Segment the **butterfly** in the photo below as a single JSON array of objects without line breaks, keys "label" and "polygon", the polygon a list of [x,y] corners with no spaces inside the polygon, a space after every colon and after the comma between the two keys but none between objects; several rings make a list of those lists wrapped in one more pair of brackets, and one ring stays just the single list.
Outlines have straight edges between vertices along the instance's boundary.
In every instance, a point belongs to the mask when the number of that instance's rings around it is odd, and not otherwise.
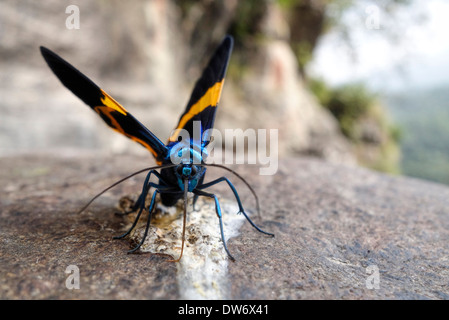
[{"label": "butterfly", "polygon": [[[231,260],[235,260],[228,250],[224,235],[221,209],[217,196],[204,190],[216,184],[226,182],[232,191],[239,206],[239,210],[256,230],[270,236],[275,235],[259,228],[249,217],[244,209],[237,190],[228,178],[224,176],[209,182],[205,183],[206,167],[210,166],[224,169],[234,174],[247,185],[256,198],[258,213],[259,209],[258,199],[253,189],[243,178],[234,171],[222,165],[205,162],[207,155],[207,147],[210,141],[209,131],[213,128],[216,113],[221,94],[228,65],[233,47],[233,37],[228,35],[223,40],[214,53],[195,85],[189,101],[166,145],[130,113],[108,94],[73,66],[50,50],[41,46],[40,50],[48,66],[64,85],[97,113],[111,128],[143,146],[154,156],[157,166],[146,168],[130,175],[118,181],[95,196],[81,211],[82,211],[99,196],[116,185],[137,174],[148,171],[140,194],[130,212],[139,211],[132,225],[126,233],[113,238],[118,239],[126,237],[135,227],[145,207],[145,201],[152,187],[154,190],[148,210],[148,217],[144,235],[139,244],[128,252],[132,253],[139,249],[144,242],[148,232],[152,214],[158,193],[164,206],[174,206],[182,197],[184,201],[184,208],[181,252],[178,259],[169,261],[180,261],[183,253],[187,210],[187,196],[189,192],[194,194],[194,207],[197,197],[202,196],[214,199],[216,213],[218,217],[221,236],[224,248]],[[158,178],[158,183],[149,181],[152,175]]]}]

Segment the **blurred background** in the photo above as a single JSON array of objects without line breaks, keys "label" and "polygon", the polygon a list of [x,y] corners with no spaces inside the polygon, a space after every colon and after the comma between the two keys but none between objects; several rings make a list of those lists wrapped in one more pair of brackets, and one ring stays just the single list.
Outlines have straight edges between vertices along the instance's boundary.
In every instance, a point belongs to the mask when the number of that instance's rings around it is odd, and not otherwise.
[{"label": "blurred background", "polygon": [[127,153],[148,154],[144,148],[113,132],[83,103],[59,83],[40,55],[39,46],[43,45],[56,52],[93,80],[165,142],[187,102],[194,83],[215,47],[227,33],[235,37],[235,45],[216,121],[216,129],[279,129],[279,157],[290,157],[304,155],[318,157],[334,163],[356,164],[384,172],[412,176],[449,184],[449,83],[449,43],[445,34],[449,27],[449,2],[442,0],[415,1],[411,0],[222,0],[178,1],[174,0],[94,1],[49,1],[1,0],[0,8],[0,157],[46,152],[70,156],[94,152],[113,154]]}]

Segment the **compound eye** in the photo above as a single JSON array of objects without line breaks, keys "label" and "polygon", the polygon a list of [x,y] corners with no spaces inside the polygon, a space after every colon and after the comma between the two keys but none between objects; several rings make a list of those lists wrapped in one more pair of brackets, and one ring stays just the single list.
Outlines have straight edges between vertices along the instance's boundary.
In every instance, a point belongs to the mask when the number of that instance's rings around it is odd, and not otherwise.
[{"label": "compound eye", "polygon": [[176,169],[178,175],[182,176],[183,174],[183,166],[178,166]]},{"label": "compound eye", "polygon": [[197,174],[197,170],[196,166],[192,166],[191,169],[191,176],[193,176]]}]

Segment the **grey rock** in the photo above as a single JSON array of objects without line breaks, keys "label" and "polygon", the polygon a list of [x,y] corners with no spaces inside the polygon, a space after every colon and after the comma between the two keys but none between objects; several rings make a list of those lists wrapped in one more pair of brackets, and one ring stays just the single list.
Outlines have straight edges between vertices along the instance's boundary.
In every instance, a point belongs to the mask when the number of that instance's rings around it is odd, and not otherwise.
[{"label": "grey rock", "polygon": [[[273,176],[258,176],[258,168],[249,165],[233,167],[254,186],[261,200],[261,220],[252,215],[255,222],[277,236],[272,238],[260,234],[247,223],[243,224],[239,235],[229,240],[227,244],[237,261],[228,263],[228,298],[235,299],[447,299],[449,294],[448,269],[449,189],[445,186],[409,178],[390,176],[355,167],[332,164],[314,159],[293,158],[280,160],[278,173]],[[153,164],[148,158],[129,156],[106,157],[99,155],[83,155],[78,152],[76,157],[70,154],[0,158],[0,189],[0,299],[179,299],[178,265],[166,261],[166,257],[146,253],[126,254],[133,244],[131,240],[112,240],[112,236],[120,234],[128,224],[126,218],[115,215],[120,197],[133,194],[140,190],[143,177],[136,177],[108,192],[83,213],[76,213],[91,197],[116,180],[136,170]],[[67,290],[65,283],[70,274],[64,272],[69,265],[78,265],[80,272],[80,289]],[[244,185],[235,181],[247,211],[254,211],[254,201]],[[214,188],[221,198],[233,200],[232,194],[225,185]],[[224,174],[217,170],[210,170],[208,179]],[[378,289],[367,288],[378,284]],[[378,270],[378,283],[374,280]]]}]

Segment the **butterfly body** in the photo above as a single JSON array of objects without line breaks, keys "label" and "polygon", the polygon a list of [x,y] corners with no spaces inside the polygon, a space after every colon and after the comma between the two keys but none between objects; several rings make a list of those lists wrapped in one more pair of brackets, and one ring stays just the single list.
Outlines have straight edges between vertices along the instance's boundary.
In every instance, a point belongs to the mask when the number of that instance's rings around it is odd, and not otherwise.
[{"label": "butterfly body", "polygon": [[[214,198],[216,213],[219,219],[220,229],[224,247],[229,257],[233,259],[227,248],[223,231],[222,216],[218,198],[213,194],[203,190],[221,182],[226,182],[231,189],[238,203],[240,212],[244,214],[247,219],[258,231],[273,236],[257,227],[246,214],[236,189],[226,177],[222,177],[204,184],[206,166],[214,166],[223,168],[233,173],[248,185],[251,191],[255,194],[251,187],[236,173],[230,169],[223,166],[205,163],[210,135],[209,132],[213,127],[217,108],[224,82],[226,72],[233,45],[233,40],[231,36],[226,36],[215,52],[195,85],[190,99],[184,112],[180,117],[178,122],[166,145],[116,101],[88,78],[69,63],[47,48],[41,47],[41,52],[48,65],[61,82],[65,86],[96,112],[104,121],[111,128],[143,146],[152,153],[158,166],[145,169],[131,175],[108,188],[91,200],[88,205],[105,191],[126,179],[140,172],[149,171],[145,179],[140,195],[133,208],[138,214],[131,228],[124,234],[115,238],[122,238],[129,234],[136,225],[145,206],[146,198],[151,188],[155,189],[151,197],[151,202],[148,209],[148,220],[144,236],[140,244],[129,252],[137,250],[143,243],[147,234],[156,197],[159,193],[162,203],[166,206],[172,206],[184,197],[184,223],[181,254],[177,261],[181,258],[184,245],[184,239],[187,204],[187,193],[194,193],[194,203],[199,196]],[[158,184],[150,180],[153,175],[158,178]],[[161,169],[160,173],[155,169]]]},{"label": "butterfly body", "polygon": [[[176,167],[170,168],[162,169],[160,173],[161,177],[159,180],[160,184],[166,186],[172,186],[176,185],[179,187],[179,191],[184,191],[184,180],[188,180],[187,192],[193,192],[197,186],[202,184],[207,169],[203,166],[198,165],[204,162],[205,149],[200,149],[200,147],[194,145],[192,141],[189,145],[183,142],[168,144],[170,157],[163,162],[167,164],[172,163],[171,159],[175,158],[180,159],[180,163]],[[182,196],[182,194],[172,193],[165,193],[160,195],[162,203],[167,206],[173,206]]]}]

